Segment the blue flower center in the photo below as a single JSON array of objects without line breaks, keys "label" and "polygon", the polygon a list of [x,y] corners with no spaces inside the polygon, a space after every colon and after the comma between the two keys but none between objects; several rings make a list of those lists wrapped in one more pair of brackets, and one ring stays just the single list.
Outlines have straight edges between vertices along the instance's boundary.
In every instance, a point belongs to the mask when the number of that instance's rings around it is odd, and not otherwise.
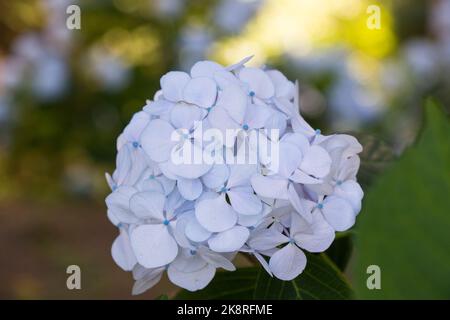
[{"label": "blue flower center", "polygon": [[229,191],[229,189],[225,187],[222,187],[220,191],[220,193],[225,193],[225,192]]},{"label": "blue flower center", "polygon": [[320,129],[316,129],[315,132],[316,135],[320,135],[321,134],[321,130]]},{"label": "blue flower center", "polygon": [[250,97],[254,97],[255,96],[255,92],[254,91],[250,91],[249,94]]},{"label": "blue flower center", "polygon": [[193,255],[194,255],[198,252],[195,250],[190,250],[190,254]]},{"label": "blue flower center", "polygon": [[338,185],[338,186],[342,184],[342,181],[341,180],[337,180],[336,184]]},{"label": "blue flower center", "polygon": [[139,142],[135,141],[132,143],[132,144],[134,148],[138,148],[139,146]]},{"label": "blue flower center", "polygon": [[290,238],[289,241],[290,244],[294,244],[295,242],[296,241],[292,238]]},{"label": "blue flower center", "polygon": [[248,124],[245,124],[241,127],[245,130],[248,130],[249,128]]},{"label": "blue flower center", "polygon": [[165,226],[169,225],[170,221],[169,223],[169,220],[165,219],[163,222],[163,223]]},{"label": "blue flower center", "polygon": [[318,203],[317,207],[318,209],[322,209],[323,208],[323,204],[322,203]]},{"label": "blue flower center", "polygon": [[153,175],[150,175],[149,179],[153,180],[154,178],[155,180],[155,175],[151,174]]}]

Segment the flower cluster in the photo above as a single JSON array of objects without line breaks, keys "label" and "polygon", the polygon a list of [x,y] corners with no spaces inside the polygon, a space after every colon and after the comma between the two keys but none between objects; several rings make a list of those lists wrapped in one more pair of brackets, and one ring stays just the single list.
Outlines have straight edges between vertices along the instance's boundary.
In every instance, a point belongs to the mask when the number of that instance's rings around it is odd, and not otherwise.
[{"label": "flower cluster", "polygon": [[[188,73],[180,72],[169,72],[161,78],[161,88],[140,112],[136,113],[117,141],[117,167],[112,176],[106,175],[112,192],[106,199],[109,220],[121,230],[112,247],[112,257],[122,269],[133,272],[135,283],[132,293],[139,294],[155,285],[166,271],[171,282],[190,291],[202,289],[213,279],[216,269],[235,270],[232,260],[239,251],[255,256],[269,274],[283,280],[291,280],[302,272],[307,262],[304,252],[322,252],[330,246],[334,239],[336,231],[344,231],[352,226],[361,207],[363,192],[355,178],[360,164],[358,154],[363,149],[354,137],[347,135],[322,135],[320,130],[315,130],[299,115],[298,87],[277,70],[267,70],[245,66],[248,58],[234,65],[225,67],[211,61],[197,62]],[[200,155],[200,161],[174,161],[174,156],[189,151]],[[212,129],[228,139],[207,139],[204,133]],[[271,156],[259,146],[270,146]],[[227,135],[231,129],[236,135]],[[214,161],[204,161],[207,156]]]}]

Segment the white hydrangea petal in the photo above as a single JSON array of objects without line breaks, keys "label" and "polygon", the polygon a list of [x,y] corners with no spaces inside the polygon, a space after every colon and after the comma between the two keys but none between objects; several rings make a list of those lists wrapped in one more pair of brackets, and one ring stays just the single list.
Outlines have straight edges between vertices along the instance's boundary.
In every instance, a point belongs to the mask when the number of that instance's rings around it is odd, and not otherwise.
[{"label": "white hydrangea petal", "polygon": [[266,271],[270,276],[273,276],[272,271],[271,273],[270,267],[268,263],[264,257],[260,254],[258,252],[254,252],[253,254],[258,261],[259,261],[261,265]]},{"label": "white hydrangea petal", "polygon": [[284,135],[286,131],[287,127],[287,122],[288,118],[283,114],[280,112],[275,111],[277,110],[273,110],[271,115],[267,120],[264,125],[265,129],[269,130],[268,133],[271,130],[278,130],[279,134],[280,137]]},{"label": "white hydrangea petal", "polygon": [[164,221],[163,211],[166,198],[164,194],[152,191],[148,191],[144,192],[140,192],[133,195],[130,199],[129,205],[131,210],[134,214],[140,218],[147,219],[153,219],[160,222]]},{"label": "white hydrangea petal", "polygon": [[226,202],[225,197],[225,193],[221,195],[216,197],[217,198],[203,200],[198,203],[195,210],[195,214],[198,222],[206,229],[211,232],[221,232],[226,230],[232,227],[236,224],[238,216],[231,206]]},{"label": "white hydrangea petal", "polygon": [[279,167],[278,174],[284,177],[288,178],[293,174],[295,170],[300,164],[302,160],[302,154],[300,150],[294,145],[290,143],[279,143],[279,150],[280,154],[279,159]]},{"label": "white hydrangea petal", "polygon": [[292,214],[291,221],[291,234],[298,246],[310,252],[322,252],[328,249],[335,237],[335,231],[324,219],[320,213],[317,211],[313,214],[312,223],[310,224],[297,214]]},{"label": "white hydrangea petal", "polygon": [[105,172],[105,178],[109,187],[110,187],[111,191],[112,191],[117,187],[115,182],[114,180],[109,173]]},{"label": "white hydrangea petal", "polygon": [[324,177],[329,173],[332,161],[329,155],[326,150],[319,146],[314,146],[310,147],[308,151],[303,157],[300,167],[303,171],[309,174],[319,178]]},{"label": "white hydrangea petal", "polygon": [[130,145],[126,145],[127,148],[130,149],[131,158],[131,162],[132,164],[129,172],[124,182],[124,184],[133,185],[138,181],[144,172],[147,166],[147,162],[146,157],[143,151],[140,147],[134,147]]},{"label": "white hydrangea petal", "polygon": [[261,213],[253,215],[241,214],[238,215],[238,224],[247,227],[253,227],[257,225],[263,218],[263,212],[261,212]]},{"label": "white hydrangea petal", "polygon": [[233,147],[235,142],[235,135],[230,137],[227,136],[227,130],[241,130],[239,124],[231,118],[231,117],[224,108],[213,107],[209,113],[207,119],[211,127],[216,129],[220,131],[224,140],[223,143],[226,147]]},{"label": "white hydrangea petal", "polygon": [[232,252],[237,251],[244,245],[247,240],[249,236],[249,232],[248,228],[241,226],[234,226],[234,227],[222,232],[218,233],[214,235],[208,240],[208,244],[211,250],[218,252]]},{"label": "white hydrangea petal", "polygon": [[200,180],[201,179],[189,179],[179,178],[177,181],[177,186],[180,193],[186,200],[192,200],[190,201],[197,199],[201,194],[203,190],[203,186]]},{"label": "white hydrangea petal", "polygon": [[206,111],[203,109],[183,102],[179,102],[174,106],[170,112],[170,120],[172,124],[175,128],[180,128],[184,129],[189,130],[194,127],[195,122],[201,121],[205,115]]},{"label": "white hydrangea petal", "polygon": [[306,257],[304,253],[295,245],[289,243],[284,247],[276,252],[272,255],[269,261],[269,265],[270,269],[274,275],[278,278],[282,280],[288,281],[292,280],[298,276],[304,269],[306,265]]},{"label": "white hydrangea petal", "polygon": [[235,271],[236,269],[232,262],[220,254],[209,249],[206,247],[203,246],[199,247],[197,251],[200,256],[207,262],[217,268],[222,268],[228,271]]},{"label": "white hydrangea petal", "polygon": [[149,178],[144,180],[139,183],[138,188],[141,191],[150,191],[157,192],[163,194],[165,194],[165,191],[162,184],[154,178]]},{"label": "white hydrangea petal", "polygon": [[163,268],[155,268],[157,269],[153,269],[149,272],[148,272],[142,277],[136,280],[134,284],[132,289],[132,293],[133,295],[137,295],[141,294],[150,289],[154,286],[160,281],[162,276],[165,269]]},{"label": "white hydrangea petal", "polygon": [[243,124],[247,125],[251,129],[256,129],[263,128],[267,122],[274,114],[274,113],[269,107],[261,105],[255,104],[251,104],[247,107]]},{"label": "white hydrangea petal", "polygon": [[303,135],[296,133],[287,132],[280,140],[283,143],[288,143],[294,145],[301,151],[302,155],[302,156],[307,153],[310,147],[310,143],[308,139]]},{"label": "white hydrangea petal", "polygon": [[112,211],[108,209],[107,212],[107,217],[111,223],[115,226],[119,226],[121,222],[119,219],[119,218],[116,217]]},{"label": "white hydrangea petal", "polygon": [[190,71],[190,74],[192,78],[205,77],[213,79],[216,72],[225,71],[225,68],[221,65],[215,62],[211,61],[199,61],[193,65]]},{"label": "white hydrangea petal", "polygon": [[163,120],[156,119],[151,121],[144,131],[141,136],[141,144],[143,149],[152,160],[156,162],[161,162],[165,161],[169,159],[173,148],[177,142],[172,140],[172,136],[175,130],[171,124]]},{"label": "white hydrangea petal", "polygon": [[175,188],[167,197],[164,209],[165,209],[168,220],[169,219],[175,215],[175,211],[182,206],[185,202],[185,200],[177,189]]},{"label": "white hydrangea petal", "polygon": [[242,68],[246,63],[252,59],[254,55],[251,55],[246,57],[237,63],[228,66],[225,68],[229,71],[233,71]]},{"label": "white hydrangea petal", "polygon": [[[174,175],[182,178],[189,179],[195,179],[199,178],[208,172],[211,168],[213,164],[208,164],[203,162],[203,160],[201,164],[185,163],[176,164],[172,161],[168,161],[167,165],[167,169]],[[202,155],[202,150],[194,146],[193,149],[197,149],[197,151],[194,150],[193,153],[198,152]]]},{"label": "white hydrangea petal", "polygon": [[111,253],[113,258],[117,265],[125,271],[130,271],[133,269],[137,262],[136,258],[132,249],[128,233],[121,228],[120,234],[114,241],[111,249]]},{"label": "white hydrangea petal", "polygon": [[232,119],[238,123],[241,124],[244,120],[247,104],[247,96],[243,90],[239,87],[235,85],[229,85],[220,92],[215,108],[222,108],[227,111],[227,112]]},{"label": "white hydrangea petal", "polygon": [[323,207],[321,210],[327,222],[337,231],[344,231],[348,229],[354,225],[355,221],[355,213],[350,202],[342,198],[333,195],[326,198],[323,203]]},{"label": "white hydrangea petal", "polygon": [[205,77],[199,77],[193,79],[188,82],[184,89],[183,94],[184,101],[198,106],[204,108],[208,108],[213,106],[216,100],[217,92],[217,88],[216,84],[212,79]]},{"label": "white hydrangea petal", "polygon": [[249,84],[249,90],[254,93],[257,97],[264,99],[269,99],[274,95],[275,91],[274,85],[269,77],[263,70],[256,68],[248,67],[243,69],[239,73],[239,79],[245,83]]},{"label": "white hydrangea petal", "polygon": [[280,71],[276,70],[268,70],[270,71],[266,71],[266,72],[272,81],[274,85],[275,89],[275,95],[278,97],[283,97],[290,100],[294,97],[295,88],[294,83],[293,83],[286,78]]},{"label": "white hydrangea petal", "polygon": [[259,174],[256,174],[251,177],[251,184],[257,194],[262,197],[280,199],[288,199],[287,191],[289,180],[282,178],[273,178]]},{"label": "white hydrangea petal", "polygon": [[188,273],[180,270],[170,265],[168,269],[168,276],[171,282],[178,286],[190,291],[196,291],[205,288],[214,277],[216,268],[209,264],[208,263],[205,267],[197,271]]},{"label": "white hydrangea petal", "polygon": [[361,201],[364,195],[363,190],[357,182],[353,180],[348,180],[336,186],[335,191],[335,195],[345,199],[352,205],[355,214],[359,213],[361,209]]},{"label": "white hydrangea petal", "polygon": [[290,184],[288,188],[288,195],[290,202],[295,209],[307,222],[311,223],[312,221],[311,208],[307,206],[307,203],[305,199],[301,198],[295,189],[294,185]]},{"label": "white hydrangea petal", "polygon": [[188,220],[185,231],[186,237],[195,242],[201,242],[205,241],[210,237],[212,233],[205,229],[204,227],[199,224],[195,216],[192,217],[192,218]]},{"label": "white hydrangea petal", "polygon": [[158,163],[158,167],[164,176],[171,180],[176,182],[176,181],[179,177],[170,170],[169,163],[171,162],[170,158],[168,161]]},{"label": "white hydrangea petal", "polygon": [[192,248],[192,245],[189,239],[187,238],[186,233],[186,228],[191,218],[190,219],[191,214],[185,214],[178,218],[176,224],[176,225],[173,231],[173,235],[176,241],[180,247],[185,248]]},{"label": "white hydrangea petal", "polygon": [[187,73],[178,71],[171,71],[166,74],[161,78],[160,82],[163,94],[166,99],[175,102],[181,101],[183,98],[183,94],[185,86],[187,85],[191,78]]},{"label": "white hydrangea petal", "polygon": [[126,186],[121,186],[108,196],[105,201],[111,214],[117,218],[120,222],[125,223],[134,223],[138,222],[138,220],[131,211],[129,207],[129,203],[131,196],[138,191],[134,188]]},{"label": "white hydrangea petal", "polygon": [[166,265],[171,262],[176,258],[178,251],[178,245],[168,230],[167,226],[163,224],[156,224],[154,225],[141,225],[135,228],[131,233],[131,244],[138,262],[143,266],[147,268],[154,268]]},{"label": "white hydrangea petal", "polygon": [[248,242],[249,246],[254,249],[259,251],[263,251],[275,248],[281,244],[289,242],[289,238],[284,235],[274,228],[267,228],[269,229],[262,230],[253,234]]},{"label": "white hydrangea petal", "polygon": [[227,184],[227,188],[230,188],[240,186],[245,186],[250,184],[250,179],[252,175],[256,173],[256,169],[257,169],[256,165],[250,164],[233,164],[229,166],[230,170],[230,175]]},{"label": "white hydrangea petal", "polygon": [[360,160],[359,156],[356,155],[346,159],[342,159],[339,163],[339,171],[336,176],[337,181],[355,180],[360,166]]},{"label": "white hydrangea petal", "polygon": [[205,267],[207,263],[207,262],[203,260],[200,256],[196,254],[194,250],[185,249],[181,251],[177,257],[171,264],[174,267],[178,270],[181,270],[185,272],[192,272],[197,271]]},{"label": "white hydrangea petal", "polygon": [[116,169],[113,174],[113,179],[116,183],[116,187],[121,185],[124,184],[133,164],[130,150],[126,144],[119,149],[116,159]]},{"label": "white hydrangea petal", "polygon": [[295,172],[290,176],[290,180],[300,184],[311,185],[319,184],[323,182],[322,180],[311,176],[302,171],[297,169],[297,170],[293,171]]},{"label": "white hydrangea petal", "polygon": [[260,213],[262,209],[262,203],[260,199],[255,195],[251,189],[240,187],[236,187],[227,192],[228,196],[229,196],[230,202],[234,210],[238,213],[244,215],[256,215]]},{"label": "white hydrangea petal", "polygon": [[164,99],[160,99],[160,100],[151,101],[147,100],[147,104],[143,109],[148,115],[152,116],[156,116],[160,117],[164,116],[169,113],[175,104],[175,102],[169,101]]},{"label": "white hydrangea petal", "polygon": [[[133,116],[130,122],[126,127],[123,132],[122,138],[123,137],[124,138],[126,142],[137,142],[140,140],[140,136],[143,131],[148,124],[150,120],[150,119],[149,115],[145,112],[144,111],[140,111],[133,115]],[[120,149],[119,145],[117,149]]]},{"label": "white hydrangea petal", "polygon": [[225,184],[229,176],[230,172],[228,165],[224,164],[214,164],[210,171],[209,171],[204,175],[201,178],[205,186],[212,189],[216,189]]},{"label": "white hydrangea petal", "polygon": [[164,175],[159,175],[161,176],[156,177],[156,180],[162,185],[164,190],[164,194],[167,195],[171,193],[174,188],[176,184],[176,181],[171,179],[170,179]]}]

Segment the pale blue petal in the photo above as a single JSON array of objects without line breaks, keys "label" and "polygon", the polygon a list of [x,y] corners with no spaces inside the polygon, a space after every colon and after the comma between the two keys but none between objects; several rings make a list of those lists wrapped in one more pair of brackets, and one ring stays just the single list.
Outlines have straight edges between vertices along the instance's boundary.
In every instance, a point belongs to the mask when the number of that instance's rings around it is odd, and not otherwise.
[{"label": "pale blue petal", "polygon": [[161,78],[160,82],[163,94],[166,99],[175,102],[181,101],[183,97],[183,92],[185,87],[190,80],[190,76],[186,73],[177,71],[171,71],[166,74]]},{"label": "pale blue petal", "polygon": [[217,88],[216,84],[212,79],[205,77],[198,77],[200,78],[195,78],[189,81],[184,89],[183,94],[184,101],[189,103],[194,104],[205,109],[213,106],[216,100],[217,92]]},{"label": "pale blue petal", "polygon": [[269,262],[269,266],[273,274],[278,278],[282,280],[288,281],[292,280],[298,276],[304,269],[306,265],[306,256],[296,245],[292,244],[287,244],[286,246],[279,250],[274,253],[271,257]]},{"label": "pale blue petal", "polygon": [[175,129],[167,122],[163,120],[156,119],[151,121],[144,131],[141,136],[141,144],[143,149],[153,161],[157,162],[161,162],[165,161],[169,159],[173,148],[178,142],[172,139]]},{"label": "pale blue petal", "polygon": [[251,188],[240,187],[236,187],[227,192],[230,199],[230,202],[234,210],[238,213],[244,215],[257,215],[261,213],[262,209],[262,203],[260,199],[254,194]]},{"label": "pale blue petal", "polygon": [[197,199],[201,194],[203,190],[203,187],[201,182],[200,179],[189,179],[179,178],[177,181],[177,186],[180,193],[183,197],[183,198],[187,200],[192,200],[190,201]]},{"label": "pale blue petal", "polygon": [[144,192],[140,192],[133,195],[130,200],[130,208],[137,217],[144,219],[152,219],[157,221],[161,223],[165,219],[163,213],[164,206],[166,198],[164,194],[152,191],[148,191]]},{"label": "pale blue petal", "polygon": [[211,232],[221,232],[226,230],[232,227],[236,224],[238,215],[229,204],[225,201],[225,194],[220,195],[215,198],[203,200],[197,203],[195,213],[198,222],[206,229]]},{"label": "pale blue petal", "polygon": [[135,228],[131,233],[131,244],[138,262],[143,266],[147,268],[154,268],[166,265],[174,260],[178,252],[178,245],[168,230],[167,226],[163,224],[158,224],[154,225],[142,225]]},{"label": "pale blue petal", "polygon": [[237,251],[244,245],[247,240],[249,236],[249,232],[248,228],[241,226],[234,226],[234,227],[225,231],[218,233],[214,235],[208,240],[208,244],[211,250],[218,252],[232,252]]},{"label": "pale blue petal", "polygon": [[354,225],[356,215],[354,211],[350,202],[342,198],[335,196],[328,196],[323,202],[323,207],[321,210],[327,222],[337,231],[344,231],[348,229]]}]

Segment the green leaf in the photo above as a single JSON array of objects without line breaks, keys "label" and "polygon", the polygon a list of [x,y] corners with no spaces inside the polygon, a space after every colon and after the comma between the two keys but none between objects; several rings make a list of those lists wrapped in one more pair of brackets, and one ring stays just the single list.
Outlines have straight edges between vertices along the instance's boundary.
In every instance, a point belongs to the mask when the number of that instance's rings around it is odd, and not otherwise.
[{"label": "green leaf", "polygon": [[167,294],[163,294],[159,296],[154,300],[169,300],[169,298]]},{"label": "green leaf", "polygon": [[[408,149],[399,160],[388,169],[375,183],[363,202],[363,209],[358,218],[358,229],[356,245],[358,254],[355,266],[355,277],[357,281],[357,293],[363,298],[414,299],[446,299],[450,298],[450,242],[449,238],[450,220],[450,125],[447,117],[435,103],[428,101],[425,110],[425,125],[416,144]],[[381,290],[368,290],[366,283],[368,276],[366,272],[369,265],[378,265],[381,270]]]},{"label": "green leaf", "polygon": [[326,250],[326,254],[336,265],[341,271],[345,271],[349,261],[352,255],[353,249],[353,240],[352,233],[348,232],[338,233],[334,241],[330,247]]},{"label": "green leaf", "polygon": [[232,272],[218,272],[214,279],[205,289],[192,293],[183,290],[176,298],[179,299],[277,299],[290,300],[313,299],[348,299],[352,298],[352,291],[347,281],[344,276],[328,257],[323,254],[307,254],[307,266],[301,275],[292,281],[282,281],[271,277],[261,268],[254,267],[250,268],[242,268]]}]

